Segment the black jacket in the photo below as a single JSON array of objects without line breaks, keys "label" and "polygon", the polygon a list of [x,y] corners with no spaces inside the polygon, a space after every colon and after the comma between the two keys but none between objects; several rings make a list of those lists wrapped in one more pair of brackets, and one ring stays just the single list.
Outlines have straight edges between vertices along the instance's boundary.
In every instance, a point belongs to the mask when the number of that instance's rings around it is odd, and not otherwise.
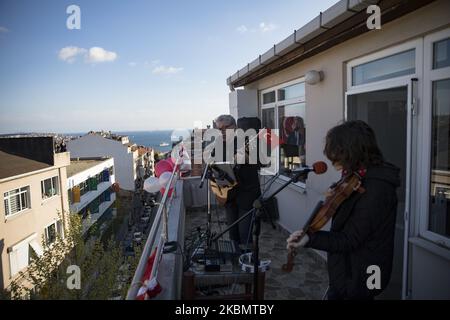
[{"label": "black jacket", "polygon": [[[390,280],[392,267],[397,201],[396,189],[400,184],[399,169],[389,163],[369,168],[363,180],[363,186],[367,192],[361,194],[355,193],[341,204],[334,216],[330,231],[320,231],[310,235],[310,240],[307,244],[308,247],[328,252],[328,267],[330,290],[337,298],[348,299],[360,299],[371,298],[382,292]],[[367,268],[372,265],[379,266],[381,273],[381,290],[369,290],[367,286],[367,279],[371,274],[367,274]]]}]

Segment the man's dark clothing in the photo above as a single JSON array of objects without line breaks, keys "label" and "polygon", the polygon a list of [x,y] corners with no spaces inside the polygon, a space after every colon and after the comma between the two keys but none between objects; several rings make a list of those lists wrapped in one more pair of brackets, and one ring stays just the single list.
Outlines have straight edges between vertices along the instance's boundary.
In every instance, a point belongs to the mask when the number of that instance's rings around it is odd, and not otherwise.
[{"label": "man's dark clothing", "polygon": [[[239,184],[230,193],[230,197],[225,206],[226,210],[228,226],[246,213],[253,208],[253,202],[261,195],[258,171],[258,166],[256,165],[242,164],[244,165],[238,165],[235,171]],[[251,215],[250,215],[240,222],[238,226],[230,230],[230,239],[235,241],[239,244],[252,244],[251,223]]]},{"label": "man's dark clothing", "polygon": [[[259,177],[258,173],[259,165],[257,164],[249,164],[236,164],[234,170],[238,184],[234,189],[229,192],[228,200],[225,206],[227,218],[227,224],[230,225],[246,213],[253,208],[253,202],[261,195]],[[251,214],[236,226],[230,230],[230,239],[235,241],[239,244],[243,245],[252,243],[251,224]],[[235,138],[234,143],[234,154],[236,154],[237,144]],[[224,142],[223,147],[226,151],[226,145]],[[224,151],[224,157],[227,155]]]}]

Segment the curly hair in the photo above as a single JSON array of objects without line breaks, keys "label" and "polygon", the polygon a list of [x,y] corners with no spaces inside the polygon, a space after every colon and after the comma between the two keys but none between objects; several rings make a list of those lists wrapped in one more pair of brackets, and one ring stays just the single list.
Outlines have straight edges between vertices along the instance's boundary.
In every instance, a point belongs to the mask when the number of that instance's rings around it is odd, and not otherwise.
[{"label": "curly hair", "polygon": [[360,120],[348,121],[329,130],[326,136],[326,140],[325,144],[324,153],[331,162],[341,164],[345,170],[354,171],[365,168],[382,164],[384,160],[382,153],[379,149],[373,129],[366,123]]}]

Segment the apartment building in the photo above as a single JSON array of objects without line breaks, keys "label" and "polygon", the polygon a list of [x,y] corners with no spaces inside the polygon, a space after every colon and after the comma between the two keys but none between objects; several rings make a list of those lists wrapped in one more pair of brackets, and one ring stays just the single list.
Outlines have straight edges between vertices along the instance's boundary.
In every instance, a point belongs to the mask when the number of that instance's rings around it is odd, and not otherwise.
[{"label": "apartment building", "polygon": [[[258,117],[266,128],[279,129],[280,135],[295,134],[292,123],[297,123],[298,134],[303,138],[291,142],[283,138],[279,150],[279,176],[274,188],[289,177],[289,169],[323,160],[324,139],[328,130],[344,120],[364,119],[374,130],[385,158],[400,168],[402,180],[398,195],[399,202],[396,228],[393,276],[385,297],[411,299],[450,299],[450,99],[450,2],[445,0],[427,1],[341,0],[287,37],[261,54],[227,79],[230,90],[230,112],[236,117]],[[310,175],[308,179],[292,185],[277,195],[280,215],[279,224],[289,231],[297,230],[303,226],[314,206],[331,184],[339,179],[339,173],[330,168],[323,176]],[[370,15],[366,10],[369,5],[377,5],[381,13],[381,28],[370,30],[366,23]],[[270,178],[262,174],[262,180]]]},{"label": "apartment building", "polygon": [[72,158],[70,164],[67,168],[67,192],[69,201],[70,211],[73,214],[80,214],[83,219],[83,232],[88,231],[90,227],[100,219],[106,216],[114,210],[113,205],[116,199],[116,195],[114,189],[115,177],[114,158],[94,157],[92,158]]},{"label": "apartment building", "polygon": [[143,163],[140,159],[143,154],[140,157],[137,145],[130,142],[128,137],[115,135],[108,132],[92,132],[73,140],[67,141],[67,148],[73,158],[98,157],[114,157],[116,180],[119,184],[121,189],[129,191],[135,191],[136,181],[138,177],[138,166]]},{"label": "apartment building", "polygon": [[41,255],[43,251],[43,242],[50,244],[55,241],[57,233],[62,236],[69,206],[66,190],[67,179],[66,171],[71,159],[67,152],[56,153],[53,137],[27,137],[23,138],[0,138],[0,194],[3,199],[0,209],[0,289],[8,288],[11,282],[19,277],[19,271],[25,271],[30,262],[33,255]]}]

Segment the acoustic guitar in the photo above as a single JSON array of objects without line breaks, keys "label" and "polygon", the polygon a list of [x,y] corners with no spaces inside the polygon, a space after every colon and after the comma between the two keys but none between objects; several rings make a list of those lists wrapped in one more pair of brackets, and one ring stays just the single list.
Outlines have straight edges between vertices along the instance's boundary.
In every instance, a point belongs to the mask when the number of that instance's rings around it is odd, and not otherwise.
[{"label": "acoustic guitar", "polygon": [[218,166],[213,164],[211,167],[212,176],[210,179],[210,184],[211,190],[214,194],[219,205],[223,206],[227,203],[229,196],[230,191],[236,187],[237,187],[238,183],[237,179],[235,177],[231,177],[225,170],[221,170]]},{"label": "acoustic guitar", "polygon": [[[215,194],[218,203],[223,206],[227,203],[229,196],[230,191],[236,187],[237,187],[239,183],[237,178],[235,177],[234,168],[234,164],[227,164],[231,167],[226,168],[228,169],[223,171],[224,167],[220,168],[220,165],[227,163],[217,163],[211,165],[213,176],[210,180],[211,191]],[[234,155],[234,163],[236,163],[239,158],[244,160],[247,164],[249,161],[249,156],[250,152],[257,152],[257,143],[250,143],[257,139],[260,135],[262,131],[248,139],[247,139],[243,147],[239,148]],[[219,184],[217,180],[221,182]]]}]

